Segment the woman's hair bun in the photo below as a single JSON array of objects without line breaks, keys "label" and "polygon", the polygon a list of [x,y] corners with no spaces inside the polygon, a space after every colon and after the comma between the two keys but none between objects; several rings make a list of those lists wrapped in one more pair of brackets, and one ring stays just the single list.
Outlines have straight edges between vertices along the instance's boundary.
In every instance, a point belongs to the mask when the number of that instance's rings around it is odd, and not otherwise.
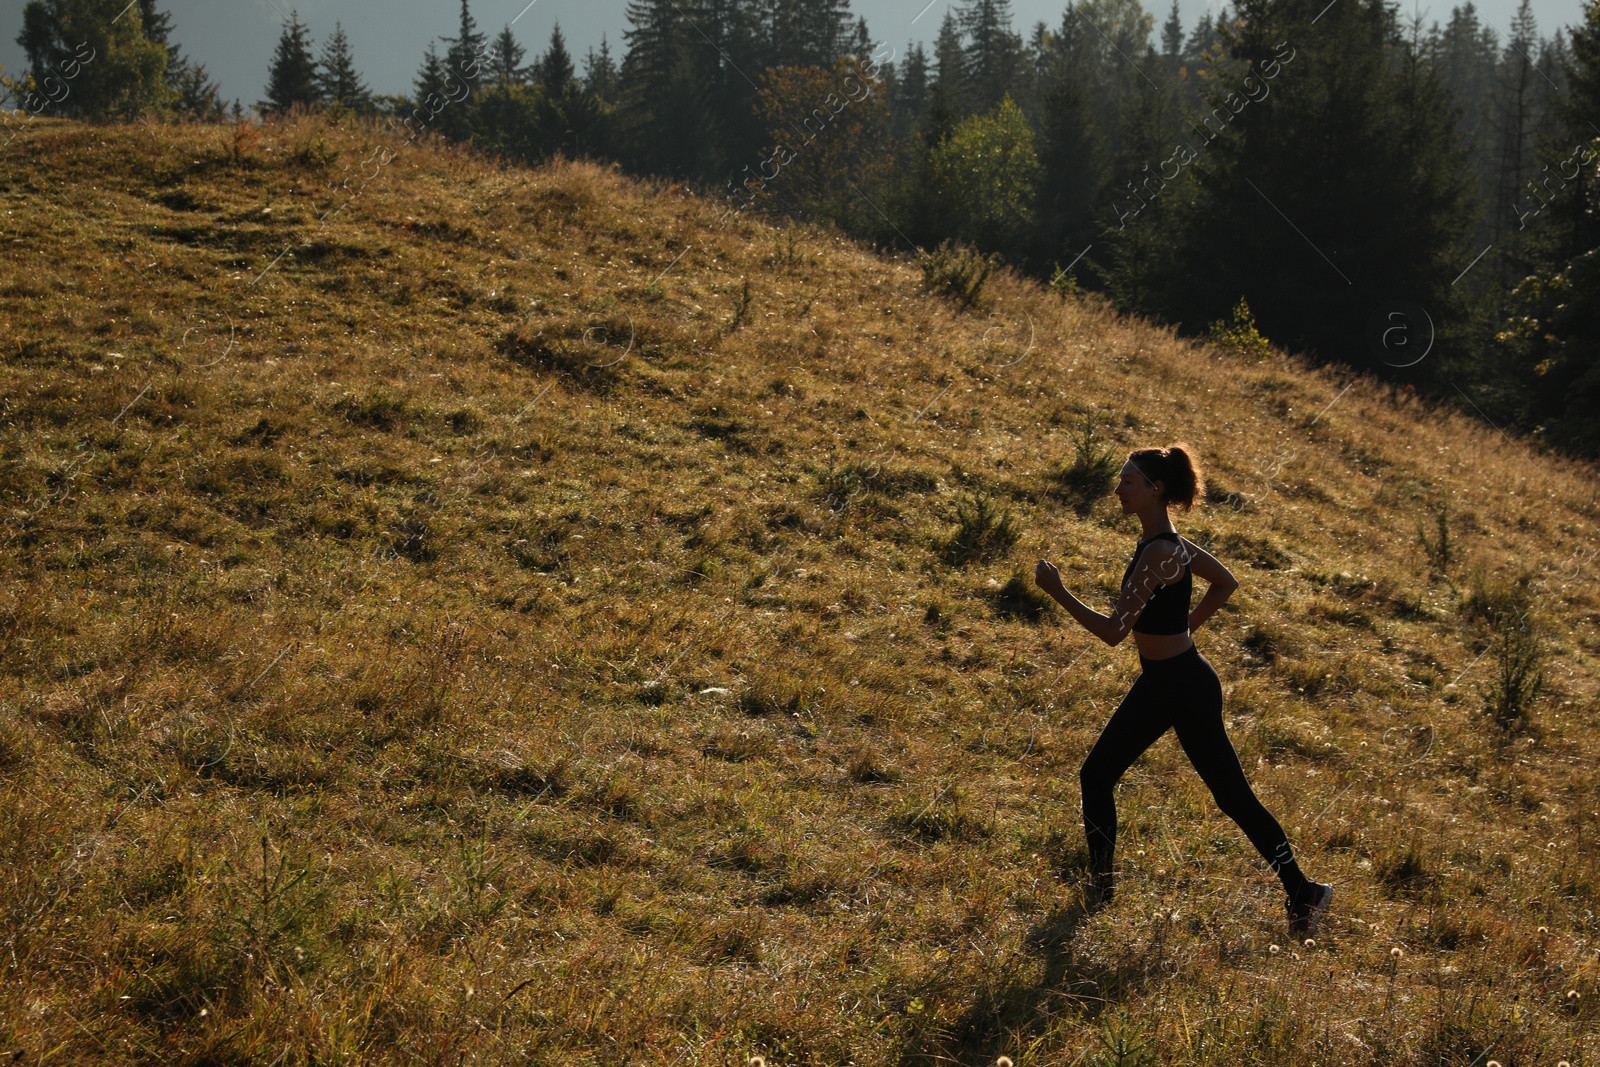
[{"label": "woman's hair bun", "polygon": [[1188,445],[1180,442],[1164,447],[1151,447],[1139,449],[1130,454],[1129,459],[1151,482],[1161,481],[1164,486],[1162,502],[1179,505],[1186,512],[1203,496],[1205,483],[1198,461],[1194,458]]}]

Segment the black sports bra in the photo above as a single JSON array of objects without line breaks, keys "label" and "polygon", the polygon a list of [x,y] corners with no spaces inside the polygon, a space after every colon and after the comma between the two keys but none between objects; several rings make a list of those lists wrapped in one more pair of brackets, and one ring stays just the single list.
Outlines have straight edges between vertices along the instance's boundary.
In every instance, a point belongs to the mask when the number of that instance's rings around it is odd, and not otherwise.
[{"label": "black sports bra", "polygon": [[[1143,610],[1131,628],[1135,632],[1155,634],[1178,634],[1186,632],[1193,582],[1186,552],[1182,577],[1177,581],[1155,587]],[[1182,545],[1177,533],[1163,531],[1139,541],[1122,580],[1123,585],[1127,585],[1145,545],[1156,538],[1171,539]]]}]

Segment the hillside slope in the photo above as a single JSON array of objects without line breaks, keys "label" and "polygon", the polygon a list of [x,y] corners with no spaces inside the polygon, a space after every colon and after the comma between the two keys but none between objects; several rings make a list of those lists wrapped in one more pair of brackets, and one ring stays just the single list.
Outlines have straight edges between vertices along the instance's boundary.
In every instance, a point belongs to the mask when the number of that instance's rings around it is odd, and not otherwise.
[{"label": "hillside slope", "polygon": [[[27,1063],[779,1062],[1260,1063],[1587,1063],[1600,1055],[1597,967],[1595,475],[1486,428],[1280,354],[1252,363],[1001,274],[971,311],[924,290],[919,268],[812,229],[720,220],[723,206],[585,164],[505,170],[457,151],[309,120],[240,136],[226,128],[98,127],[36,120],[0,175],[3,346],[0,633],[0,905],[5,915],[0,1047]],[[1234,740],[1258,791],[1291,833],[1307,870],[1340,886],[1336,913],[1313,947],[1285,942],[1277,886],[1167,737],[1123,781],[1118,904],[1083,914],[1077,766],[1138,669],[1132,642],[1110,650],[1028,590],[1033,559],[1051,557],[1080,596],[1108,605],[1137,525],[1095,496],[1088,427],[1114,451],[1184,439],[1210,467],[1209,500],[1177,525],[1232,566],[1242,587],[1196,639],[1222,675]],[[1523,729],[1503,734],[1482,708],[1529,644],[1545,651],[1545,684]],[[1450,555],[1427,552],[1444,501]]]}]

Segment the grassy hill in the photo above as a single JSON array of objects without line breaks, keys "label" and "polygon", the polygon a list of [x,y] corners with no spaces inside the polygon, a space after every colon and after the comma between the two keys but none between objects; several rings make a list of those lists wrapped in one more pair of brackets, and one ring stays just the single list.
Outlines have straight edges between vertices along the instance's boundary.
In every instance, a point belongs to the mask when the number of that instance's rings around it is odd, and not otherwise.
[{"label": "grassy hill", "polygon": [[[587,164],[505,170],[456,150],[307,120],[240,135],[226,128],[94,127],[39,119],[12,146],[0,183],[0,443],[0,910],[0,1051],[23,1063],[801,1063],[1444,1064],[1596,1063],[1598,1008],[1596,473],[1447,412],[1279,354],[1252,361],[1000,273],[971,309],[924,287],[922,270],[818,230],[722,219],[723,206]],[[1338,884],[1337,910],[1314,946],[1287,942],[1277,884],[1167,737],[1122,782],[1118,903],[1084,914],[1077,766],[1138,669],[1132,642],[1108,649],[1030,589],[1033,559],[1051,557],[1080,596],[1108,606],[1138,527],[1103,494],[1104,456],[1185,440],[1210,464],[1209,499],[1177,525],[1225,560],[1243,584],[1196,639],[1222,675],[1233,738],[1258,791],[1295,840],[1307,872]],[[1545,686],[1529,701],[1516,692],[1542,664]]]}]

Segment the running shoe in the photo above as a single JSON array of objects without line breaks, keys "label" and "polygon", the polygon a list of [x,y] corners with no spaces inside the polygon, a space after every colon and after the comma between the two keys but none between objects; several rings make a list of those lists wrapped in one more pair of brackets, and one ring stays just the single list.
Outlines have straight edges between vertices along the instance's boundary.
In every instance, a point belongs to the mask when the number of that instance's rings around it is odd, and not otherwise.
[{"label": "running shoe", "polygon": [[1290,935],[1298,940],[1313,937],[1330,904],[1333,896],[1333,887],[1329,884],[1308,882],[1299,898],[1286,901]]}]

